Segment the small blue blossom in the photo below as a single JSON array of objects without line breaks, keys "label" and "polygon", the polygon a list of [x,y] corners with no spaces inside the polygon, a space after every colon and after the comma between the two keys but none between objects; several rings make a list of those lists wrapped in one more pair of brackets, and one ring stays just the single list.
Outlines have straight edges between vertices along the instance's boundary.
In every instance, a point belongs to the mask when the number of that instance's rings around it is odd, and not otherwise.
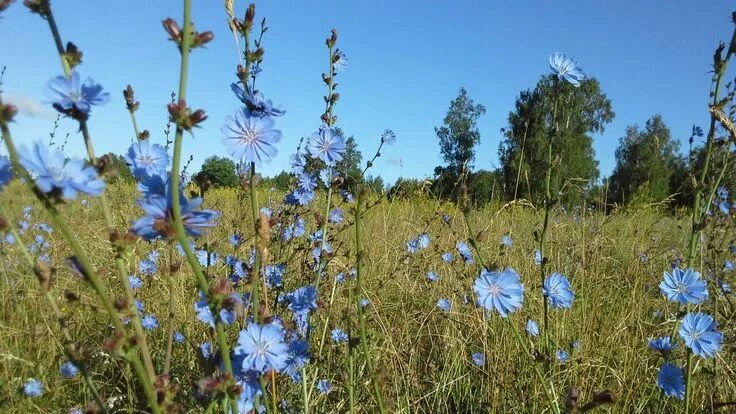
[{"label": "small blue blossom", "polygon": [[534,263],[537,265],[541,265],[543,258],[542,259],[542,254],[540,250],[536,250],[534,254]]},{"label": "small blue blossom", "polygon": [[157,270],[157,265],[155,261],[148,259],[146,259],[139,262],[139,272],[144,275],[148,276],[152,276],[156,274]]},{"label": "small blue blossom", "polygon": [[485,355],[481,353],[476,352],[471,355],[471,358],[473,362],[476,366],[481,367],[485,365]]},{"label": "small blue blossom", "polygon": [[284,372],[291,377],[294,382],[301,382],[301,370],[310,360],[311,356],[308,350],[309,347],[306,341],[296,339],[288,342],[289,349]]},{"label": "small blue blossom", "polygon": [[185,340],[185,335],[178,331],[176,331],[173,336],[173,339],[175,343],[180,344],[184,342]]},{"label": "small blue blossom", "polygon": [[733,291],[731,285],[722,279],[718,279],[718,286],[723,294],[726,295],[731,294]]},{"label": "small blue blossom", "polygon": [[242,108],[226,118],[222,131],[225,136],[223,142],[229,154],[236,159],[254,163],[260,165],[271,160],[278,152],[275,146],[281,139],[282,135],[280,130],[274,128],[275,124],[272,118],[268,116],[257,116],[246,108]]},{"label": "small blue blossom", "polygon": [[669,336],[660,337],[649,339],[649,348],[661,354],[665,357],[672,351],[677,348],[677,343],[672,343]]},{"label": "small blue blossom", "polygon": [[522,307],[524,288],[520,280],[518,273],[512,268],[508,268],[503,271],[490,271],[483,269],[479,277],[475,280],[473,288],[478,300],[478,304],[489,311],[495,310],[503,317],[507,317],[509,313],[516,311]]},{"label": "small blue blossom", "polygon": [[264,266],[264,273],[266,277],[266,284],[270,287],[277,287],[282,285],[282,279],[285,273],[286,269],[286,265],[282,263],[277,264]]},{"label": "small blue blossom", "polygon": [[417,239],[419,244],[419,248],[425,249],[429,247],[430,241],[430,237],[428,233],[424,232],[423,233],[419,235]]},{"label": "small blue blossom", "polygon": [[346,190],[344,189],[340,189],[340,194],[344,201],[348,203],[352,203],[354,202],[354,198],[353,195]]},{"label": "small blue blossom", "polygon": [[571,308],[574,298],[574,294],[570,284],[566,277],[560,273],[554,272],[545,279],[543,287],[543,294],[548,300],[552,309]]},{"label": "small blue blossom", "polygon": [[406,244],[407,250],[409,253],[414,254],[418,252],[420,248],[420,243],[418,238],[416,238],[409,240]]},{"label": "small blue blossom", "polygon": [[367,307],[371,303],[369,299],[365,298],[362,298],[360,301],[360,306],[363,308]]},{"label": "small blue blossom", "polygon": [[569,359],[569,357],[568,352],[562,349],[558,349],[555,354],[558,360],[563,363],[567,362]]},{"label": "small blue blossom", "polygon": [[209,342],[205,342],[201,344],[200,345],[200,352],[204,359],[209,359],[212,355],[212,344]]},{"label": "small blue blossom", "polygon": [[450,252],[446,252],[441,255],[442,260],[446,263],[452,263],[454,260],[454,255]]},{"label": "small blue blossom", "polygon": [[660,368],[657,380],[657,385],[664,393],[668,397],[674,397],[684,401],[685,395],[685,385],[683,369],[669,362],[665,362]]},{"label": "small blue blossom", "polygon": [[336,224],[340,224],[344,219],[344,213],[342,209],[338,208],[333,208],[335,209],[332,209],[329,215],[329,222]]},{"label": "small blue blossom", "polygon": [[332,386],[329,380],[325,379],[319,380],[316,386],[317,390],[322,394],[326,394],[330,392],[332,390]]},{"label": "small blue blossom", "polygon": [[462,258],[467,265],[470,265],[474,263],[473,255],[469,247],[464,242],[458,241],[456,244],[456,249],[458,253]]},{"label": "small blue blossom", "polygon": [[282,329],[272,324],[261,325],[256,323],[251,322],[247,327],[239,333],[237,344],[234,349],[234,353],[244,357],[242,363],[241,370],[246,371],[253,370],[262,373],[270,370],[274,370],[280,372],[286,368],[289,355],[289,347],[284,341],[284,333]]},{"label": "small blue blossom", "polygon": [[0,156],[0,191],[11,181],[12,177],[11,165],[8,158],[4,156]]},{"label": "small blue blossom", "polygon": [[31,378],[26,381],[23,386],[23,391],[24,395],[28,397],[35,398],[40,397],[43,393],[43,385],[40,380],[35,378]]},{"label": "small blue blossom", "polygon": [[386,129],[381,135],[381,142],[384,144],[389,145],[393,145],[396,141],[396,136],[394,132],[390,129]]},{"label": "small blue blossom", "polygon": [[436,272],[430,271],[428,271],[426,275],[428,281],[432,282],[436,282],[439,278],[439,276]]},{"label": "small blue blossom", "polygon": [[129,285],[131,289],[137,289],[142,288],[143,284],[142,280],[138,277],[134,275],[130,275],[128,278]]},{"label": "small blue blossom", "polygon": [[348,64],[348,60],[346,54],[342,51],[337,50],[334,55],[332,64],[335,71],[338,72],[344,71]]},{"label": "small blue blossom", "polygon": [[576,87],[580,87],[580,81],[583,80],[584,76],[582,72],[579,68],[577,62],[573,59],[560,52],[556,52],[549,56],[549,65],[555,75],[560,79],[568,82]]},{"label": "small blue blossom", "polygon": [[723,334],[717,331],[717,323],[711,316],[703,313],[688,313],[683,319],[679,330],[679,334],[683,339],[687,347],[691,349],[694,354],[703,358],[714,357],[721,349],[723,338]]},{"label": "small blue blossom", "polygon": [[86,119],[90,113],[92,105],[104,105],[109,99],[109,93],[103,91],[102,86],[94,82],[91,78],[87,78],[83,84],[77,71],[72,71],[70,77],[58,76],[52,79],[48,83],[48,91],[54,107],[57,111],[76,118],[80,117]]},{"label": "small blue blossom", "polygon": [[86,166],[85,161],[75,158],[69,159],[60,151],[55,151],[50,154],[47,146],[40,142],[36,142],[31,150],[21,146],[19,152],[20,162],[23,166],[33,177],[38,188],[43,192],[47,194],[58,191],[61,197],[66,200],[74,200],[79,193],[95,196],[101,195],[106,184],[99,177],[94,167]]},{"label": "small blue blossom", "polygon": [[345,139],[333,129],[322,125],[317,132],[313,134],[309,141],[308,149],[312,156],[322,160],[329,166],[335,166],[337,162],[341,161],[346,150],[346,146]]},{"label": "small blue blossom", "polygon": [[730,260],[725,260],[724,263],[724,270],[727,271],[733,271],[734,269],[734,265],[732,261]]},{"label": "small blue blossom", "polygon": [[240,244],[241,240],[241,236],[237,234],[232,234],[228,240],[231,245],[231,246],[236,247]]},{"label": "small blue blossom", "polygon": [[79,372],[79,370],[75,364],[69,361],[63,363],[60,367],[60,372],[63,377],[69,379],[73,378],[77,376]]},{"label": "small blue blossom", "polygon": [[538,337],[539,335],[539,328],[538,323],[531,319],[529,319],[526,324],[526,325],[525,329],[529,336],[534,337]]},{"label": "small blue blossom", "polygon": [[169,162],[169,156],[165,148],[158,144],[151,144],[149,140],[134,142],[125,154],[125,159],[127,164],[130,168],[131,172],[136,179],[141,180],[146,176],[157,175],[165,175]]},{"label": "small blue blossom", "polygon": [[[166,196],[151,196],[139,201],[139,205],[147,215],[133,223],[132,231],[144,239],[148,241],[161,237],[168,239],[173,237],[173,196],[171,185],[166,185]],[[215,226],[215,220],[221,215],[213,210],[196,210],[203,202],[203,198],[194,198],[190,200],[184,196],[183,191],[179,189],[178,194],[181,210],[181,216],[186,233],[190,237],[201,237],[204,229]]]},{"label": "small blue blossom", "polygon": [[293,313],[294,319],[297,324],[297,329],[302,335],[306,334],[308,327],[307,323],[309,313],[313,310],[317,309],[317,297],[318,293],[313,285],[308,285],[297,289],[293,292],[287,294],[286,297],[289,303],[287,308]]},{"label": "small blue blossom", "polygon": [[242,103],[245,104],[248,110],[253,116],[262,117],[278,117],[285,114],[285,110],[273,104],[271,100],[266,98],[258,91],[253,92],[248,88],[244,89],[239,85],[235,83],[231,85],[231,89]]},{"label": "small blue blossom", "polygon": [[506,234],[502,237],[501,242],[501,244],[507,247],[512,247],[513,245],[513,241],[510,235]]},{"label": "small blue blossom", "polygon": [[345,343],[349,340],[347,333],[341,329],[339,328],[334,328],[331,332],[331,337],[334,343]]},{"label": "small blue blossom", "polygon": [[700,279],[700,274],[692,269],[683,270],[675,267],[671,273],[664,272],[664,279],[660,284],[660,289],[665,296],[671,301],[678,302],[681,304],[701,304],[707,299],[708,293],[705,281]]},{"label": "small blue blossom", "polygon": [[147,314],[142,317],[141,321],[142,327],[148,331],[151,331],[158,327],[158,322],[157,318],[153,315],[151,314]]},{"label": "small blue blossom", "polygon": [[452,305],[450,300],[446,298],[438,299],[437,306],[441,311],[445,312],[449,312],[451,309]]}]

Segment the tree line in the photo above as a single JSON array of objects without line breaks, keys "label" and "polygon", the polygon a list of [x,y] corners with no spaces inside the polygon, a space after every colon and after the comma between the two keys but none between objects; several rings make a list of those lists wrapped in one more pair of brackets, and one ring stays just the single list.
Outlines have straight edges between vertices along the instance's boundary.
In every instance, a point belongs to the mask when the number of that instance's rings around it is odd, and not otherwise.
[{"label": "tree line", "polygon": [[[667,201],[673,208],[691,204],[694,191],[691,177],[700,172],[705,161],[702,129],[694,125],[684,153],[661,116],[655,113],[641,126],[637,124],[628,126],[619,140],[615,155],[616,164],[610,177],[601,177],[593,145],[593,135],[602,133],[615,117],[611,101],[602,90],[599,81],[593,77],[585,78],[578,89],[566,83],[560,85],[557,97],[553,96],[553,75],[543,75],[534,88],[520,92],[507,118],[507,126],[501,129],[502,139],[498,149],[499,167],[492,170],[474,169],[475,151],[482,138],[476,122],[485,114],[486,108],[472,99],[464,87],[450,103],[447,114],[435,131],[444,164],[436,167],[432,178],[423,180],[401,178],[389,188],[380,176],[367,178],[366,186],[377,194],[387,192],[390,197],[412,196],[420,192],[447,199],[467,196],[472,203],[480,204],[495,200],[504,201],[523,199],[538,203],[544,198],[548,131],[555,110],[558,121],[558,132],[552,147],[555,172],[551,184],[563,205],[575,205],[584,201],[602,203],[610,206]],[[190,176],[192,182],[203,192],[212,187],[237,187],[242,179],[237,164],[228,158],[213,156],[205,160],[199,171]],[[353,188],[359,179],[363,158],[354,136],[346,139],[347,149],[345,157],[336,167],[347,189]],[[734,158],[724,132],[722,140],[716,137],[717,152],[710,162],[716,165],[710,171],[719,171],[721,166],[727,164],[723,183],[733,194],[736,189],[736,170],[728,160]],[[292,177],[285,171],[275,176],[262,178],[274,189],[286,191],[292,183]],[[133,180],[122,156],[107,154],[122,180]],[[314,164],[306,167],[316,174],[323,166]],[[556,98],[562,103],[555,107]]]}]

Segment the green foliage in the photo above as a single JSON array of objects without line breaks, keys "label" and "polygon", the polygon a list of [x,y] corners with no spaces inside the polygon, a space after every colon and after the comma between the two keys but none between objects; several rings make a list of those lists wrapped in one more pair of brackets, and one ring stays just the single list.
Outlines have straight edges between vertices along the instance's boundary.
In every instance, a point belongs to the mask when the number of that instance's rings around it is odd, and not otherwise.
[{"label": "green foliage", "polygon": [[122,155],[111,153],[106,153],[99,158],[104,159],[111,161],[110,170],[112,179],[121,181],[125,183],[133,183],[134,179],[125,159]]},{"label": "green foliage", "polygon": [[279,191],[284,192],[288,191],[291,185],[292,177],[288,172],[283,171],[273,177],[264,177],[263,181],[264,185],[264,188],[274,188]]},{"label": "green foliage", "polygon": [[678,170],[682,170],[682,161],[678,154],[679,143],[671,138],[670,130],[659,115],[655,115],[647,121],[643,130],[637,125],[627,126],[626,135],[619,140],[619,146],[616,151],[616,166],[609,182],[610,201],[623,204],[635,200],[646,202],[665,199],[671,194],[672,178]]},{"label": "green foliage", "polygon": [[205,160],[200,171],[194,175],[193,179],[200,187],[205,186],[213,186],[217,188],[233,188],[238,186],[239,180],[236,170],[236,166],[234,162],[228,158],[215,156],[211,156]]},{"label": "green foliage", "polygon": [[365,180],[365,184],[366,188],[374,194],[381,195],[385,192],[385,185],[384,181],[381,176],[368,176]]},{"label": "green foliage", "polygon": [[[508,200],[516,197],[540,200],[544,197],[548,155],[547,151],[554,108],[554,89],[555,79],[551,74],[542,77],[533,90],[522,91],[516,101],[514,111],[509,113],[508,124],[498,151],[503,181],[502,186]],[[606,124],[610,123],[615,116],[610,101],[602,91],[596,78],[587,78],[576,88],[565,82],[560,83],[557,109],[558,131],[553,143],[554,168],[552,188],[558,189],[567,184],[583,180],[582,187],[590,186],[599,176],[598,163],[594,158],[591,134],[602,132]],[[566,191],[565,201],[574,201],[578,196],[578,192]]]},{"label": "green foliage", "polygon": [[461,172],[465,168],[470,169],[475,155],[474,148],[480,141],[480,133],[477,127],[477,119],[485,113],[485,106],[476,103],[468,95],[465,89],[461,88],[457,96],[451,103],[446,116],[443,121],[444,125],[435,128],[435,132],[438,137],[442,156],[448,168],[456,172]]},{"label": "green foliage", "polygon": [[469,195],[471,202],[477,205],[485,204],[499,197],[500,187],[502,180],[502,176],[500,171],[479,170],[471,174],[467,182]]},{"label": "green foliage", "polygon": [[415,179],[399,178],[389,190],[387,194],[389,199],[407,199],[424,193],[425,187],[425,182]]},{"label": "green foliage", "polygon": [[[698,146],[691,151],[688,166],[683,162],[678,163],[677,167],[672,175],[670,182],[670,191],[674,196],[674,207],[688,207],[692,206],[695,193],[694,178],[700,179],[705,162],[706,150],[705,146]],[[722,170],[723,174],[719,185],[725,187],[731,195],[736,194],[736,155],[723,140],[716,140],[709,164],[709,173],[706,182],[715,183]]]}]

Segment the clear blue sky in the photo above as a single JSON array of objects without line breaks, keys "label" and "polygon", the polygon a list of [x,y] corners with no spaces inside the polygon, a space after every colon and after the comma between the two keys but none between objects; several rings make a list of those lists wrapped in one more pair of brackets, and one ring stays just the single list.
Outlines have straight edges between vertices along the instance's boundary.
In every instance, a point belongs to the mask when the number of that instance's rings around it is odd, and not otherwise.
[{"label": "clear blue sky", "polygon": [[[645,122],[652,114],[660,113],[678,139],[688,138],[692,124],[706,125],[711,55],[719,40],[728,41],[732,30],[730,14],[734,5],[724,1],[514,1],[380,1],[265,1],[257,3],[258,17],[267,17],[270,29],[265,37],[266,59],[258,88],[289,111],[277,122],[284,135],[278,157],[262,171],[268,176],[288,167],[288,157],[302,137],[317,129],[325,91],[320,78],[327,59],[324,40],[333,26],[340,32],[339,47],[347,53],[350,65],[339,77],[341,100],[337,106],[338,126],[356,138],[365,157],[372,152],[382,129],[392,128],[399,138],[395,146],[386,150],[373,171],[392,183],[398,176],[426,177],[441,160],[434,127],[440,125],[450,102],[462,85],[488,110],[479,123],[482,139],[477,151],[476,168],[492,169],[496,164],[500,132],[520,90],[531,88],[546,71],[549,52],[562,51],[576,58],[587,75],[598,78],[616,113],[616,119],[593,141],[602,174],[608,175],[614,166],[613,152],[627,125]],[[85,59],[79,71],[83,77],[91,76],[111,92],[112,99],[106,106],[94,109],[90,125],[98,153],[125,151],[133,134],[122,96],[125,85],[132,84],[142,105],[138,114],[140,127],[151,130],[154,140],[162,143],[169,95],[178,85],[179,54],[162,29],[159,21],[168,16],[181,20],[181,2],[142,0],[115,1],[79,0],[52,2],[63,39],[80,45]],[[0,38],[4,39],[0,65],[7,65],[4,88],[6,99],[15,100],[37,116],[20,115],[12,129],[21,143],[48,136],[54,116],[44,92],[45,81],[61,72],[47,24],[17,2],[3,14],[0,24]],[[230,91],[237,57],[220,0],[194,0],[193,19],[200,30],[214,30],[216,37],[206,50],[199,49],[192,55],[188,101],[193,107],[205,109],[210,116],[202,128],[186,139],[184,153],[194,155],[196,167],[210,154],[225,155],[220,132],[221,121],[240,104]],[[81,156],[85,152],[73,121],[64,120],[59,133],[71,133],[68,151]],[[246,3],[238,0],[238,14],[242,16]]]}]

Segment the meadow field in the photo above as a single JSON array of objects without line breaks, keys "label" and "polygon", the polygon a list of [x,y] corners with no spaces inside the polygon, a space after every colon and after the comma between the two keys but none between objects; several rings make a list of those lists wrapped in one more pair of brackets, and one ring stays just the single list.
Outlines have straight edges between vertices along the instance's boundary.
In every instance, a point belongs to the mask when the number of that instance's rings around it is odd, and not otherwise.
[{"label": "meadow field", "polygon": [[[498,314],[486,319],[473,302],[472,284],[480,269],[459,259],[447,264],[440,256],[468,237],[460,212],[453,204],[418,196],[399,200],[371,198],[364,222],[365,274],[361,296],[371,301],[366,310],[368,332],[379,383],[390,412],[505,412],[544,413],[547,405],[531,365]],[[679,401],[664,399],[656,385],[659,357],[649,349],[648,338],[669,334],[676,309],[665,301],[659,288],[663,271],[682,258],[687,241],[681,228],[688,226],[659,205],[606,214],[595,211],[554,212],[549,233],[551,267],[567,274],[576,294],[573,308],[555,312],[551,341],[569,354],[569,360],[544,362],[557,394],[563,401],[571,387],[579,387],[581,402],[606,389],[616,401],[601,412],[676,413]],[[65,358],[58,337],[58,328],[31,268],[24,263],[15,245],[2,244],[2,332],[0,346],[3,412],[59,412],[59,407],[72,407],[89,398],[80,379],[64,379],[58,371]],[[49,221],[42,208],[17,185],[3,192],[2,203],[10,221],[23,221],[23,207],[31,206],[24,242],[35,246],[39,236],[45,239],[38,251],[49,255],[56,272],[51,293],[61,305],[72,333],[88,350],[92,377],[102,393],[110,397],[111,412],[142,412],[133,378],[115,353],[98,350],[110,329],[93,299],[95,293],[63,264],[71,252],[59,233],[38,228]],[[145,313],[156,315],[162,324],[147,334],[159,370],[166,344],[168,283],[175,283],[174,325],[187,339],[175,346],[171,373],[181,388],[178,397],[188,407],[196,406],[193,388],[202,363],[198,346],[212,339],[211,332],[194,318],[194,304],[198,298],[193,274],[184,266],[171,278],[164,270],[149,277],[135,270],[144,283],[135,296],[145,302]],[[479,248],[488,260],[516,268],[528,293],[522,310],[511,317],[521,330],[527,318],[538,318],[542,302],[533,235],[543,215],[527,203],[511,205],[489,205],[471,212],[471,225],[485,234]],[[733,342],[733,298],[713,292],[725,338],[724,351],[715,359],[699,363],[695,393],[699,407],[736,399]],[[354,266],[350,218],[335,230],[334,251],[320,295],[315,327],[348,327],[347,318],[355,318],[346,285],[335,284],[334,301],[329,300],[334,278]],[[111,290],[122,291],[120,279],[115,274],[101,210],[94,198],[87,208],[78,201],[62,208]],[[221,224],[197,243],[222,256],[244,254],[227,242],[235,229],[253,224],[242,220],[243,207],[234,190],[213,190],[205,196],[205,205],[223,212]],[[314,397],[315,412],[346,412],[347,345],[328,342],[316,362],[321,368],[318,378],[331,380],[332,392]],[[289,292],[309,282],[312,242],[306,239],[287,247],[279,245],[277,236],[271,242],[269,259],[287,266],[279,292]],[[110,188],[116,224],[123,226],[136,218],[132,186]],[[137,242],[129,263],[133,271],[153,251],[159,252],[158,269],[168,267],[166,243]],[[40,399],[27,399],[17,392],[28,377],[39,377],[49,390]],[[279,398],[299,401],[299,387],[283,377],[277,381]],[[409,255],[405,242],[424,231],[431,236],[429,248]],[[233,273],[221,258],[206,269],[210,281]],[[370,392],[360,387],[356,397],[365,412],[374,411]],[[483,366],[477,366],[470,357],[477,352],[486,357]],[[453,306],[445,313],[436,304],[445,297]],[[274,314],[285,315],[283,306],[272,302]],[[73,292],[80,300],[66,301],[64,292]],[[506,246],[500,240],[510,234],[514,244]],[[437,272],[436,282],[426,278],[429,271]],[[529,346],[537,348],[540,341],[529,338]],[[316,229],[313,219],[307,226],[308,233]],[[450,216],[449,225],[441,219],[445,214]]]}]

